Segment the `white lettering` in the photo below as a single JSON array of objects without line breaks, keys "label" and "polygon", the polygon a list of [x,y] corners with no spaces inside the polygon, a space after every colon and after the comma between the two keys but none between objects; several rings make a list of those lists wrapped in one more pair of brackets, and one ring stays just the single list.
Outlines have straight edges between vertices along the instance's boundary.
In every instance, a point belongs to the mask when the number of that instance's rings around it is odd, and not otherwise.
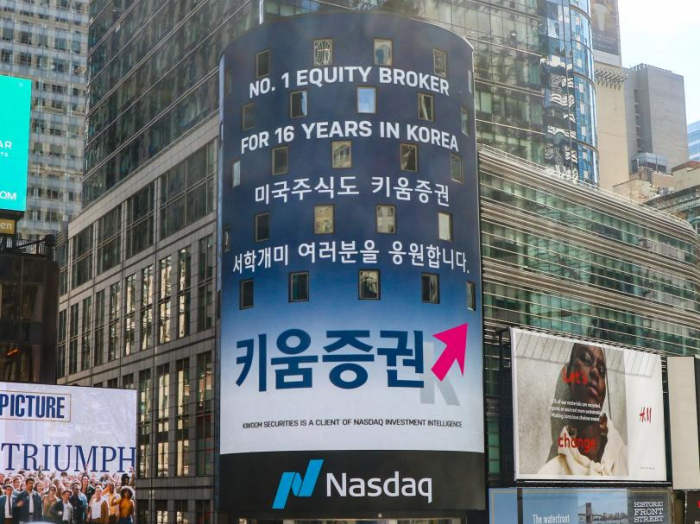
[{"label": "white lettering", "polygon": [[383,480],[375,477],[366,480],[359,477],[348,478],[346,473],[342,473],[340,481],[331,473],[326,474],[326,493],[328,497],[334,496],[345,497],[349,496],[355,498],[384,496],[393,498],[401,496],[406,497],[412,497],[421,496],[427,499],[429,504],[433,502],[432,478],[424,478],[417,480],[410,477],[401,477],[397,470],[393,476]]}]

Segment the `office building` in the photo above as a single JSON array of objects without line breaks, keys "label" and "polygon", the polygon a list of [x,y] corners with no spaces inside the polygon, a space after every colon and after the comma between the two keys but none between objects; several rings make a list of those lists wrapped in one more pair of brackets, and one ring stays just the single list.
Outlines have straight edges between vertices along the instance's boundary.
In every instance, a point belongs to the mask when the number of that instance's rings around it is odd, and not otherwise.
[{"label": "office building", "polygon": [[657,159],[652,163],[663,173],[668,173],[675,167],[688,161],[688,150],[684,82],[683,77],[670,71],[646,64],[640,64],[630,69],[624,69],[628,78],[624,85],[627,123],[628,149],[631,174],[641,165],[648,164],[648,155],[652,155]]},{"label": "office building", "polygon": [[11,0],[4,3],[0,20],[0,74],[31,79],[33,84],[28,192],[28,206],[24,219],[18,224],[18,232],[22,238],[34,240],[59,232],[62,224],[74,218],[80,209],[82,172],[84,120],[85,116],[88,15],[88,2],[75,0],[38,0],[34,2]]},{"label": "office building", "polygon": [[688,143],[689,157],[691,160],[700,161],[700,121],[693,123],[688,126]]}]

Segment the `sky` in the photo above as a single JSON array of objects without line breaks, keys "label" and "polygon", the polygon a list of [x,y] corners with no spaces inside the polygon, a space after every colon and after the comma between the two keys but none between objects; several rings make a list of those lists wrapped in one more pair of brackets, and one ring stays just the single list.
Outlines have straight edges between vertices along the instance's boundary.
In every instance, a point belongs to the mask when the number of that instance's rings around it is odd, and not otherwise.
[{"label": "sky", "polygon": [[672,71],[683,76],[685,81],[686,112],[688,123],[700,121],[700,0],[619,0],[622,54],[622,62],[625,67],[631,67],[640,63],[644,63]]}]

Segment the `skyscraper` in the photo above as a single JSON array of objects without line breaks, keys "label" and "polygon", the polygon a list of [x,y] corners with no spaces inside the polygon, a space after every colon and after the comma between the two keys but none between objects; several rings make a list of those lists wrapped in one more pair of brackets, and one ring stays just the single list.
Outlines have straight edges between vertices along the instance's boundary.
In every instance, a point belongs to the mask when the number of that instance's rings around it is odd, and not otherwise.
[{"label": "skyscraper", "polygon": [[39,0],[32,2],[10,0],[4,3],[0,24],[0,74],[27,78],[33,80],[33,91],[27,211],[24,218],[18,225],[18,232],[23,238],[36,239],[59,231],[62,223],[73,219],[80,210],[84,122],[85,114],[88,17],[86,1],[68,0]]},{"label": "skyscraper", "polygon": [[670,71],[645,64],[640,64],[630,69],[624,69],[629,78],[625,83],[625,90],[628,142],[628,149],[632,171],[650,164],[668,166],[662,172],[670,171],[675,167],[688,161],[688,148],[685,109],[685,94],[683,77]]}]

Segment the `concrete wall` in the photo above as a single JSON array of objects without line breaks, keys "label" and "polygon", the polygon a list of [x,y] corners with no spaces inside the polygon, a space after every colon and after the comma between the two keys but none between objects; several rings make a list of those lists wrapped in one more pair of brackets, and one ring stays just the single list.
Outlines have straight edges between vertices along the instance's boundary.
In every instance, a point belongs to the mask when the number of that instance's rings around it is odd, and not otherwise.
[{"label": "concrete wall", "polygon": [[[603,189],[611,190],[616,185],[624,182],[628,179],[629,161],[627,140],[628,136],[627,130],[624,86],[624,82],[603,81],[604,76],[596,74],[598,137],[600,184]],[[602,69],[622,77],[622,68],[596,64],[596,73]]]}]

